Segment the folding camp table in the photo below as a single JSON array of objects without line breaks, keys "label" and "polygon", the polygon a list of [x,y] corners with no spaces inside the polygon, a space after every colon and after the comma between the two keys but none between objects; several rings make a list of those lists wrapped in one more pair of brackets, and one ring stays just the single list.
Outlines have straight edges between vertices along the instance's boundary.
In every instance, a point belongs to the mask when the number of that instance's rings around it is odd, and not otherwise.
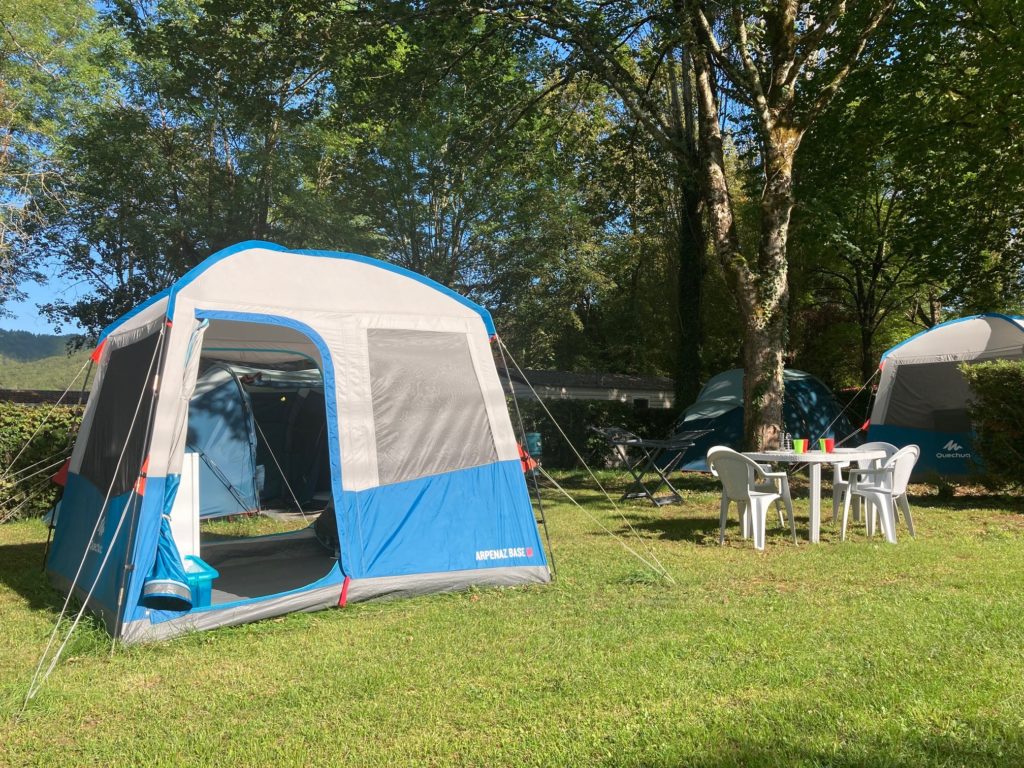
[{"label": "folding camp table", "polygon": [[[682,502],[682,496],[671,483],[668,477],[681,461],[686,449],[693,446],[698,438],[708,433],[708,429],[680,432],[668,439],[645,439],[619,427],[601,428],[593,427],[593,431],[601,435],[615,451],[634,480],[619,500],[647,498],[656,506]],[[670,492],[659,496],[655,494],[665,485]],[[645,479],[653,473],[655,478]]]}]

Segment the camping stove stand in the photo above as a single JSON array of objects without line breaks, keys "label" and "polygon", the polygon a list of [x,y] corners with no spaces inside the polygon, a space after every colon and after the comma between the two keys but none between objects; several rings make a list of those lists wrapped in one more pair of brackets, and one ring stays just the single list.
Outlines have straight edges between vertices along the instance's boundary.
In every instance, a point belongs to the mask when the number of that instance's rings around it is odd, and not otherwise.
[{"label": "camping stove stand", "polygon": [[[687,448],[692,447],[698,438],[708,433],[708,430],[695,430],[678,433],[671,438],[663,440],[644,439],[626,430],[617,427],[603,428],[594,427],[594,431],[602,435],[618,456],[633,477],[633,481],[621,497],[620,501],[642,498],[648,498],[656,507],[682,502],[682,496],[671,483],[668,477],[680,463]],[[659,496],[655,494],[665,485],[670,492]],[[645,481],[645,477],[653,473],[657,475],[655,479]],[[663,461],[668,454],[668,461]]]}]

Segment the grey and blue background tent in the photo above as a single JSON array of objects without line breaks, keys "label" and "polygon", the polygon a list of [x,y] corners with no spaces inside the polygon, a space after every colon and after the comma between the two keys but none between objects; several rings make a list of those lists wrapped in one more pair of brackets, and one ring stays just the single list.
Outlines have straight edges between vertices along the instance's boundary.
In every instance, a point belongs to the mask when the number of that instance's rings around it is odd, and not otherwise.
[{"label": "grey and blue background tent", "polygon": [[969,415],[970,387],[958,367],[964,363],[1001,359],[1018,360],[1024,358],[1024,319],[990,312],[942,323],[915,335],[885,352],[880,363],[882,373],[870,419],[868,438],[892,443],[898,446],[916,444],[922,449],[913,477],[924,480],[930,476],[967,477],[982,471],[982,463],[974,448],[974,436]]},{"label": "grey and blue background tent", "polygon": [[[387,263],[354,254],[290,250],[271,243],[247,242],[218,252],[106,329],[93,356],[98,370],[71,457],[65,492],[46,568],[56,585],[79,596],[117,638],[132,642],[361,600],[489,585],[546,583],[550,578],[491,346],[495,328],[487,310],[429,279]],[[306,492],[315,492],[326,478],[328,520],[336,546],[326,546],[313,528],[253,539],[213,539],[198,529],[205,496],[210,513],[221,514],[282,495],[268,466],[273,445],[286,447],[296,478],[307,477]],[[323,407],[292,407],[287,376],[314,369]],[[277,389],[269,382],[235,367],[281,372]],[[317,468],[319,436],[322,430],[327,466]],[[282,460],[281,482],[293,470]]]},{"label": "grey and blue background tent", "polygon": [[[676,425],[676,431],[711,430],[685,452],[680,464],[681,469],[695,471],[707,471],[706,456],[708,449],[716,445],[724,445],[739,450],[743,450],[743,387],[744,369],[733,369],[713,376],[701,390],[695,403],[686,409]],[[833,436],[838,440],[847,439],[857,431],[846,417],[830,389],[819,379],[808,373],[793,369],[785,369],[784,374],[785,395],[783,405],[785,428],[794,437],[815,438]]]}]

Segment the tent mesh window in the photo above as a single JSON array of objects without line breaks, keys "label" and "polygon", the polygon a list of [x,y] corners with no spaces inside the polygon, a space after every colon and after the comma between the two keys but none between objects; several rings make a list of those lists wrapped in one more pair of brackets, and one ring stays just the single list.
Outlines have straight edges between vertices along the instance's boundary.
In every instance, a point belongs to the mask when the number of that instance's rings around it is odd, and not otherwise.
[{"label": "tent mesh window", "polygon": [[[111,498],[116,497],[130,490],[138,476],[145,449],[146,421],[153,395],[152,384],[157,372],[157,364],[151,365],[160,333],[154,333],[129,345],[113,350],[109,353],[79,473],[88,479],[98,488],[105,491],[112,485]],[[124,457],[117,466],[123,449]]]},{"label": "tent mesh window", "polygon": [[379,481],[383,485],[491,463],[498,459],[483,396],[473,363],[466,335],[458,333],[381,329],[369,329],[368,334],[369,362]]},{"label": "tent mesh window", "polygon": [[971,395],[970,388],[959,369],[960,361],[941,362],[901,365],[894,376],[889,403],[883,423],[887,425],[929,430],[948,431],[966,431],[970,429],[970,420],[966,405]]}]

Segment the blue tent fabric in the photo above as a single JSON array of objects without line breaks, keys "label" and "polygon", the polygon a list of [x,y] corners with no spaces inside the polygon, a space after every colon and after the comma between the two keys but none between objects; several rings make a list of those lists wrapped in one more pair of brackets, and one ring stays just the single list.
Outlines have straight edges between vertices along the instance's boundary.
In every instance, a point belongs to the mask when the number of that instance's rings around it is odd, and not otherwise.
[{"label": "blue tent fabric", "polygon": [[[499,565],[542,566],[546,563],[538,532],[532,516],[519,514],[521,510],[530,509],[530,501],[519,460],[502,462],[379,487],[346,495],[344,507],[347,527],[361,532],[358,539],[348,538],[342,557],[353,578],[477,569]],[[490,498],[493,508],[485,520],[473,520],[478,511]],[[442,514],[445,509],[455,511]]]},{"label": "blue tent fabric", "polygon": [[[687,408],[676,426],[676,432],[692,430],[711,430],[708,434],[697,440],[694,445],[686,450],[679,468],[691,471],[707,471],[706,456],[708,449],[716,445],[724,445],[740,450],[743,446],[743,369],[732,369],[712,377],[702,389],[696,403]],[[842,440],[856,432],[828,387],[813,375],[795,369],[787,369],[784,374],[785,396],[783,407],[785,428],[794,437],[806,437],[812,439],[829,436]]]},{"label": "blue tent fabric", "polygon": [[232,371],[225,366],[214,366],[202,375],[209,387],[192,398],[189,409],[187,441],[188,449],[200,455],[200,517],[205,519],[259,510],[259,490],[257,486],[256,437],[248,395]]},{"label": "blue tent fabric", "polygon": [[147,607],[161,610],[186,611],[192,608],[191,589],[183,567],[180,555],[172,536],[168,515],[162,515],[155,562],[152,571],[143,586],[141,603]]},{"label": "blue tent fabric", "polygon": [[[131,501],[139,502],[134,490],[109,498],[104,505],[105,493],[84,476],[69,473],[62,504],[62,510],[47,561],[47,568],[56,584],[65,590],[74,582],[80,596],[84,596],[91,584],[96,583],[89,604],[90,609],[100,615],[112,632],[115,624],[122,569],[118,564],[124,562],[130,525],[122,523],[132,512]],[[104,559],[106,563],[100,572]]]}]

